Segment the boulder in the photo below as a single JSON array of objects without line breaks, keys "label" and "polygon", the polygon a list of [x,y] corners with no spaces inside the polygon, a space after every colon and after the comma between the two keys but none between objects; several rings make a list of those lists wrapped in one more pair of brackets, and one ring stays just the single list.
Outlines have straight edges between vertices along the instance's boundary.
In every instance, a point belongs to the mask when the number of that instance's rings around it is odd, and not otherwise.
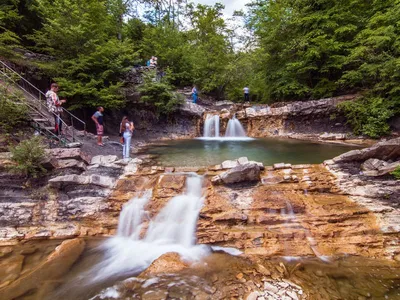
[{"label": "boulder", "polygon": [[386,165],[387,163],[384,161],[378,159],[372,158],[367,160],[361,165],[361,169],[364,171],[368,171],[377,170],[382,167]]},{"label": "boulder", "polygon": [[222,183],[226,184],[230,184],[249,181],[249,182],[254,181],[260,181],[260,168],[257,164],[253,163],[246,163],[248,164],[239,165],[223,173],[212,178],[212,184],[218,184]]},{"label": "boulder", "polygon": [[167,253],[162,255],[154,261],[152,263],[147,269],[138,276],[140,278],[169,273],[173,273],[178,272],[188,267],[189,265],[183,261],[178,253],[173,252]]},{"label": "boulder", "polygon": [[202,116],[205,111],[205,109],[201,106],[197,104],[190,102],[185,102],[179,109],[181,112],[189,115],[193,115],[195,116],[202,117]]},{"label": "boulder", "polygon": [[343,163],[355,161],[365,161],[371,158],[382,160],[398,160],[400,157],[400,138],[397,138],[386,141],[383,141],[378,143],[371,147],[359,150],[353,150],[345,153],[332,159],[336,163]]},{"label": "boulder", "polygon": [[239,162],[236,160],[229,160],[222,162],[221,167],[222,165],[222,169],[230,169],[235,167],[239,165]]}]

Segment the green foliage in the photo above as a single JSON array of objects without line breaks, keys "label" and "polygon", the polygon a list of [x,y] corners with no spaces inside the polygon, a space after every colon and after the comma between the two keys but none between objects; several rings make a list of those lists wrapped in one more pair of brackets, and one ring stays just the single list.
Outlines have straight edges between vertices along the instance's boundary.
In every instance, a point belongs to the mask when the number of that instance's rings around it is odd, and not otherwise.
[{"label": "green foliage", "polygon": [[400,180],[400,166],[398,167],[392,172],[391,171],[391,175],[392,175],[398,180]]},{"label": "green foliage", "polygon": [[3,81],[0,85],[0,130],[9,133],[21,126],[27,119],[27,107],[23,99],[24,99],[23,95],[17,91],[13,90],[13,87],[8,84],[7,81]]},{"label": "green foliage", "polygon": [[179,106],[183,103],[183,98],[178,94],[173,92],[173,87],[165,81],[161,82],[157,81],[155,76],[155,72],[149,72],[146,77],[145,81],[138,89],[141,95],[141,101],[147,103],[151,104],[154,108],[157,116],[164,115],[168,115],[172,113],[177,110]]},{"label": "green foliage", "polygon": [[382,98],[370,96],[368,96],[353,102],[343,102],[338,106],[346,115],[349,123],[356,134],[364,134],[374,138],[390,133],[390,128],[387,122],[393,116],[395,111],[388,101]]},{"label": "green foliage", "polygon": [[73,109],[84,107],[103,106],[108,108],[121,106],[123,102],[123,97],[121,93],[122,77],[129,69],[133,65],[136,55],[132,48],[129,40],[120,40],[122,27],[117,25],[119,9],[118,3],[111,7],[109,1],[85,0],[78,0],[74,1],[64,0],[54,1],[42,0],[40,9],[46,21],[41,29],[37,31],[30,37],[35,41],[37,50],[44,51],[56,57],[56,61],[51,69],[46,71],[61,87],[60,95],[69,99],[68,104]]},{"label": "green foliage", "polygon": [[35,136],[28,140],[24,140],[14,147],[10,147],[11,157],[12,161],[16,163],[16,165],[12,167],[12,170],[16,172],[24,175],[27,177],[36,177],[40,175],[45,173],[46,170],[41,165],[45,157],[45,151],[43,145],[42,146],[43,141],[40,136]]},{"label": "green foliage", "polygon": [[8,57],[12,55],[14,48],[20,45],[20,39],[17,34],[9,29],[9,26],[18,23],[20,17],[16,8],[17,1],[5,1],[0,4],[0,56]]}]

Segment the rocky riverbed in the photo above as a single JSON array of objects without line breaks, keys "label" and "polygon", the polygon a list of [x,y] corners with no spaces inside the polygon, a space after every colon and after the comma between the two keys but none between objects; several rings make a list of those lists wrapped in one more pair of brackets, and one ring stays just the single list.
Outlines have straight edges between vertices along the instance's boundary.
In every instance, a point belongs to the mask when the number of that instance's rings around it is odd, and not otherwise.
[{"label": "rocky riverbed", "polygon": [[[0,292],[10,298],[38,289],[28,277],[44,268],[51,274],[55,274],[46,262],[59,254],[49,251],[62,241],[77,238],[70,262],[57,276],[62,277],[83,251],[82,240],[115,235],[121,209],[126,202],[148,190],[152,191],[151,199],[146,207],[151,220],[171,198],[185,191],[185,177],[194,172],[204,176],[203,186],[204,204],[200,212],[196,233],[198,243],[239,249],[243,254],[235,259],[221,253],[232,272],[228,275],[222,266],[215,273],[218,280],[209,279],[207,268],[193,269],[175,256],[164,258],[167,270],[172,265],[181,266],[172,273],[177,277],[169,281],[163,272],[150,276],[150,271],[141,279],[116,284],[113,289],[122,297],[128,296],[152,299],[164,299],[147,287],[153,286],[145,281],[157,276],[156,291],[163,291],[163,296],[171,295],[169,283],[200,274],[200,280],[188,281],[179,288],[182,297],[194,298],[192,287],[200,289],[198,299],[222,299],[228,297],[254,299],[270,298],[289,299],[326,299],[323,294],[343,296],[339,287],[318,291],[309,284],[315,280],[329,284],[326,278],[335,278],[337,271],[329,270],[317,272],[310,264],[300,261],[300,265],[279,261],[272,262],[270,258],[279,257],[295,260],[313,257],[320,261],[347,266],[356,265],[362,269],[360,264],[345,260],[340,263],[340,258],[356,256],[371,260],[371,266],[388,265],[396,270],[400,258],[399,193],[398,182],[388,173],[400,162],[400,139],[394,139],[366,149],[352,151],[319,165],[291,165],[283,162],[268,166],[241,158],[205,168],[167,168],[154,165],[150,156],[142,155],[128,162],[112,155],[90,157],[79,149],[49,149],[46,167],[49,171],[46,179],[30,185],[25,183],[24,179],[10,174],[3,168],[0,175],[2,179],[0,211],[1,233],[1,262],[8,270],[0,283]],[[3,153],[0,157],[2,167],[10,163],[9,154]],[[396,271],[391,271],[384,278],[397,284]],[[367,298],[370,291],[361,287],[359,296]],[[392,291],[392,288],[379,290],[382,297]],[[44,250],[39,245],[44,241],[52,244]],[[105,290],[94,299],[105,299]],[[40,281],[48,282],[50,277],[44,274]],[[209,264],[222,259],[211,256]],[[351,288],[342,288],[349,293]]]}]

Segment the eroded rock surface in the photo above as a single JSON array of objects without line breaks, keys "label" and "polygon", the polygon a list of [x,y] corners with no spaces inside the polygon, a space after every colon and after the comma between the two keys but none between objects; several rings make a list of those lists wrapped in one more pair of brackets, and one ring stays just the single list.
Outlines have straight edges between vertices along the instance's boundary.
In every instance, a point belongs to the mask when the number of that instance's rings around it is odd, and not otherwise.
[{"label": "eroded rock surface", "polygon": [[396,257],[400,252],[400,185],[399,180],[395,180],[389,173],[395,169],[400,163],[400,138],[387,141],[381,142],[369,148],[348,152],[324,163],[327,167],[337,178],[336,182],[340,189],[340,193],[350,196],[350,199],[372,212],[376,218],[379,231],[382,235],[382,240],[385,252],[388,257]]}]

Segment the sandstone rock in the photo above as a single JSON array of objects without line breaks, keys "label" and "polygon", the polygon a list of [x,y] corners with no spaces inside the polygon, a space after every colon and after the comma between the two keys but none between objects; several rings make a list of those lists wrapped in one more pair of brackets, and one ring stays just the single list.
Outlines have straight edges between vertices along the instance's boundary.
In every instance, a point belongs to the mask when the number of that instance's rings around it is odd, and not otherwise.
[{"label": "sandstone rock", "polygon": [[274,165],[273,163],[273,168],[276,169],[284,169],[285,167],[285,163],[275,163]]},{"label": "sandstone rock", "polygon": [[264,282],[264,290],[269,291],[276,294],[279,290],[277,287],[268,282]]},{"label": "sandstone rock", "polygon": [[247,157],[241,157],[237,160],[239,164],[247,164],[249,162]]},{"label": "sandstone rock", "polygon": [[222,162],[221,167],[222,165],[222,169],[230,169],[235,167],[239,165],[239,162],[236,160],[229,160]]},{"label": "sandstone rock", "polygon": [[325,133],[320,135],[319,138],[325,140],[345,140],[346,138],[346,134],[330,133],[326,133],[325,131]]},{"label": "sandstone rock", "polygon": [[63,175],[65,176],[60,176],[53,178],[49,180],[49,184],[53,187],[62,188],[69,185],[84,185],[93,184],[102,187],[108,188],[112,188],[113,187],[115,183],[115,179],[106,176],[94,175],[85,176],[83,175]]},{"label": "sandstone rock", "polygon": [[188,115],[192,115],[196,116],[201,117],[206,110],[201,106],[197,104],[190,102],[186,102],[181,106],[179,107],[179,111],[183,113]]},{"label": "sandstone rock", "polygon": [[393,172],[396,168],[400,166],[400,161],[396,161],[398,162],[392,162],[394,163],[387,164],[379,168],[378,173],[380,175],[384,175]]},{"label": "sandstone rock", "polygon": [[255,292],[250,293],[246,298],[246,300],[257,300],[258,298],[259,295],[260,297],[260,293],[255,291]]},{"label": "sandstone rock", "polygon": [[57,168],[59,169],[72,168],[76,168],[82,171],[86,170],[86,166],[85,162],[74,159],[63,159],[65,160],[61,160],[57,161]]},{"label": "sandstone rock", "polygon": [[361,169],[365,171],[368,171],[377,170],[383,166],[387,165],[386,164],[386,162],[378,159],[372,158],[367,160],[361,165]]},{"label": "sandstone rock", "polygon": [[47,280],[53,280],[61,276],[66,272],[67,272],[74,262],[79,258],[85,247],[85,243],[83,239],[66,240],[54,250],[55,251],[47,257],[45,261],[41,263],[36,267],[19,278],[7,286],[0,289],[0,294],[2,295],[2,299],[13,299],[18,297],[33,289],[37,288]]},{"label": "sandstone rock", "polygon": [[91,161],[92,166],[93,165],[95,164],[100,165],[104,165],[106,166],[111,164],[117,161],[118,161],[118,156],[114,155],[108,155],[102,156],[104,155],[97,155],[99,156],[94,156]]},{"label": "sandstone rock", "polygon": [[374,158],[386,161],[391,160],[389,159],[396,160],[400,155],[400,138],[397,138],[386,141],[383,141],[378,143],[371,147],[360,150],[352,150],[332,159],[336,163],[342,163],[354,161],[365,161],[371,158]]},{"label": "sandstone rock", "polygon": [[181,260],[180,254],[173,252],[164,254],[158,258],[154,261],[152,263],[147,269],[138,276],[140,278],[169,273],[173,273],[178,272],[188,267],[189,265]]},{"label": "sandstone rock", "polygon": [[229,184],[247,181],[259,181],[260,179],[260,168],[257,164],[247,163],[249,164],[239,165],[219,175],[220,180],[216,178],[213,178],[212,181],[213,183],[217,183],[221,182],[225,184]]},{"label": "sandstone rock", "polygon": [[86,162],[90,162],[91,158],[82,152],[80,148],[56,148],[54,149],[47,149],[45,150],[47,154],[58,160],[63,159],[71,159],[82,160]]}]

